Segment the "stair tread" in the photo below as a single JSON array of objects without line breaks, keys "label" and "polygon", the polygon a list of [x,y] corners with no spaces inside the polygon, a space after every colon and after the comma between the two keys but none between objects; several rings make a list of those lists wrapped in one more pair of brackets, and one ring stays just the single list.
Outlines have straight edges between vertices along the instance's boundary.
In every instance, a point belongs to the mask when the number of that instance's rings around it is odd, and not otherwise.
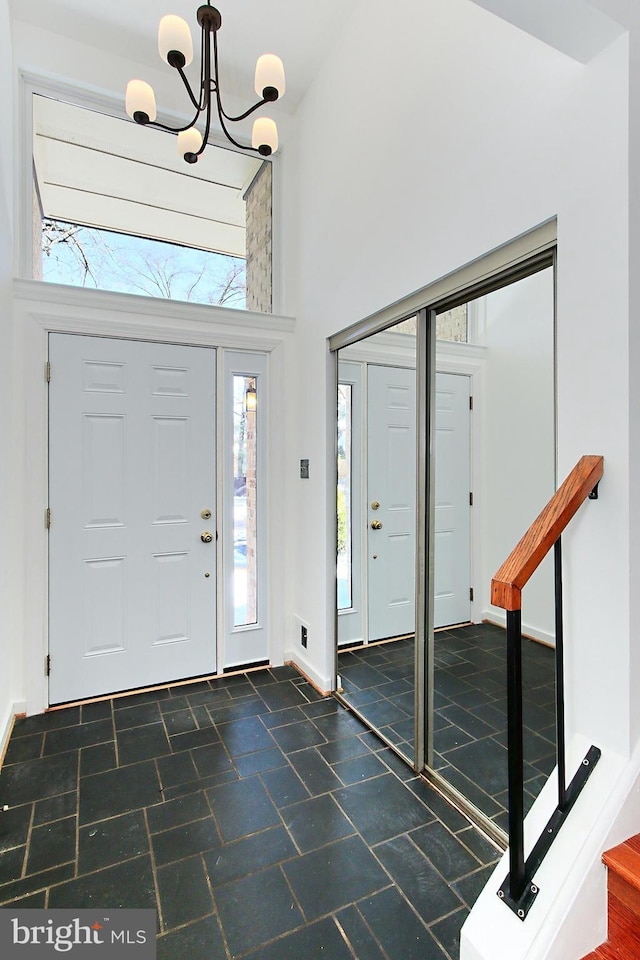
[{"label": "stair tread", "polygon": [[640,890],[640,852],[638,852],[626,842],[625,842],[604,853],[603,858],[603,862],[608,866],[609,870],[614,872],[626,882],[635,889]]},{"label": "stair tread", "polygon": [[603,861],[609,869],[608,890],[608,925],[609,939],[583,958],[583,960],[636,960],[640,955],[640,910],[638,910],[640,889],[640,835],[636,835],[604,853]]},{"label": "stair tread", "polygon": [[640,835],[636,835],[626,840],[624,843],[636,852],[640,854]]}]

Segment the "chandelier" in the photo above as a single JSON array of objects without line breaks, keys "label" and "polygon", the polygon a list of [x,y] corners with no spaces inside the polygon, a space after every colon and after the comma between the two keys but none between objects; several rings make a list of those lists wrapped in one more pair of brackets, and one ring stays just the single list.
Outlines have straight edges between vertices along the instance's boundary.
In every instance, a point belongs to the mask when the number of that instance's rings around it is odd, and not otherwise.
[{"label": "chandelier", "polygon": [[[172,15],[164,16],[159,23],[158,42],[160,56],[179,73],[196,112],[192,120],[183,127],[171,127],[157,121],[156,103],[153,88],[143,80],[135,79],[129,81],[126,92],[126,109],[129,116],[137,123],[178,134],[178,153],[189,163],[195,163],[204,151],[210,134],[212,107],[215,103],[220,126],[227,139],[238,148],[255,152],[266,158],[278,149],[278,136],[275,121],[266,117],[259,117],[254,121],[251,148],[239,142],[228,131],[227,124],[244,120],[266,103],[275,101],[285,93],[284,67],[280,58],[269,53],[258,58],[255,74],[255,88],[260,100],[238,116],[231,116],[223,109],[219,81],[217,35],[222,23],[221,13],[208,1],[197,9],[197,20],[201,30],[200,75],[199,88],[195,94],[183,69],[193,61],[193,43],[189,24],[180,17]],[[194,125],[204,113],[204,136]]]}]

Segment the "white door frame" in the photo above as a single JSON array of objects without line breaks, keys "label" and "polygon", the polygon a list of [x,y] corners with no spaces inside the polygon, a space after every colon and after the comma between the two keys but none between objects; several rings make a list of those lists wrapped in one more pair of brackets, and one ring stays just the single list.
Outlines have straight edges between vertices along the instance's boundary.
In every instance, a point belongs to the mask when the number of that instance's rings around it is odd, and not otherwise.
[{"label": "white door frame", "polygon": [[471,622],[480,622],[483,605],[482,600],[483,591],[481,583],[477,582],[482,570],[481,543],[482,487],[481,461],[482,441],[482,417],[483,403],[485,347],[467,344],[436,341],[436,372],[463,375],[468,376],[470,381],[470,395],[473,399],[470,427],[471,446],[470,451],[470,479],[473,496],[473,506],[471,510],[470,535],[470,584],[474,591],[474,597],[470,609]]},{"label": "white door frame", "polygon": [[[48,399],[45,372],[48,355],[48,333],[74,333],[216,347],[267,353],[270,382],[276,386],[285,382],[285,351],[295,324],[293,319],[268,315],[46,284],[36,281],[14,281],[13,342],[14,395],[22,418],[16,427],[21,430],[25,446],[16,487],[21,490],[24,520],[16,560],[24,586],[24,643],[23,672],[27,714],[39,713],[48,707],[48,685],[44,667],[48,650],[48,536],[44,522],[48,503]],[[269,515],[273,520],[267,552],[269,607],[270,661],[282,662],[282,639],[286,630],[282,598],[284,594],[284,543],[279,520],[284,514],[284,445],[279,426],[284,420],[284,391],[271,390],[267,429],[270,435]],[[222,560],[218,543],[218,563]]]}]

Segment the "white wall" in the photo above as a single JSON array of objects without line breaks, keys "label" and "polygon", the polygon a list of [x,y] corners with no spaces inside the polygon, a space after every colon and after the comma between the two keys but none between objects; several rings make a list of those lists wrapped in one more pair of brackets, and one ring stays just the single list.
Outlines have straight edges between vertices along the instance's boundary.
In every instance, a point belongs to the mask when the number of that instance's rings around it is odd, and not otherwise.
[{"label": "white wall", "polygon": [[12,553],[11,546],[15,515],[12,506],[15,492],[8,464],[12,463],[13,408],[10,372],[12,368],[12,351],[11,322],[12,310],[11,289],[13,246],[13,136],[12,131],[13,105],[12,101],[13,79],[11,40],[8,0],[0,0],[0,114],[3,132],[0,142],[0,419],[0,500],[2,506],[0,517],[0,753],[17,697],[18,680],[18,650],[16,642],[17,608],[14,582],[16,558]]},{"label": "white wall", "polygon": [[630,389],[629,418],[630,469],[630,558],[631,604],[630,619],[632,636],[629,678],[632,712],[632,738],[634,742],[640,740],[640,698],[637,694],[640,674],[640,499],[637,494],[640,489],[640,378],[638,374],[640,367],[640,271],[636,268],[640,262],[640,7],[631,1],[632,27],[630,35],[630,97],[629,112],[630,134],[629,169],[630,181],[630,237],[629,264],[633,265],[629,272],[629,329],[628,362],[622,365],[628,370]]},{"label": "white wall", "polygon": [[[627,346],[627,45],[624,37],[584,67],[465,0],[398,0],[391,18],[381,0],[359,4],[301,108],[298,119],[299,229],[286,239],[298,252],[297,442],[294,455],[311,458],[311,481],[298,481],[291,529],[297,560],[294,591],[295,611],[310,624],[308,658],[329,683],[333,665],[331,595],[327,559],[332,465],[327,466],[328,432],[326,337],[556,214],[558,218],[559,246],[558,284],[559,476],[564,476],[582,453],[603,453],[607,472],[596,509],[584,510],[567,542],[567,664],[572,695],[568,705],[569,733],[581,730],[604,747],[628,753],[630,744],[628,671],[629,661],[627,374],[620,360]],[[603,671],[602,637],[607,636],[607,671]]]},{"label": "white wall", "polygon": [[[484,318],[481,342],[486,348],[482,410],[481,473],[482,479],[478,508],[481,512],[481,545],[482,562],[480,583],[482,617],[504,623],[505,613],[490,604],[491,578],[555,491],[555,423],[553,270],[549,268],[482,298],[481,309]],[[553,561],[550,554],[523,590],[523,633],[546,642],[555,643]]]}]

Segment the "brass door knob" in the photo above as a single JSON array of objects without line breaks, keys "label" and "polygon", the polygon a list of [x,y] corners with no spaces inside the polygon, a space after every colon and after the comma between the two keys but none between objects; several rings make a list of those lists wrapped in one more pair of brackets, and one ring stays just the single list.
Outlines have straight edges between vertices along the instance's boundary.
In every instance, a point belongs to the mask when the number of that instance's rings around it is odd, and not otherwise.
[{"label": "brass door knob", "polygon": [[204,543],[211,543],[213,539],[213,537],[211,533],[207,531],[204,531],[201,535],[201,541]]},{"label": "brass door knob", "polygon": [[373,520],[370,525],[372,530],[379,530],[381,529],[383,525],[381,521],[379,520]]}]

